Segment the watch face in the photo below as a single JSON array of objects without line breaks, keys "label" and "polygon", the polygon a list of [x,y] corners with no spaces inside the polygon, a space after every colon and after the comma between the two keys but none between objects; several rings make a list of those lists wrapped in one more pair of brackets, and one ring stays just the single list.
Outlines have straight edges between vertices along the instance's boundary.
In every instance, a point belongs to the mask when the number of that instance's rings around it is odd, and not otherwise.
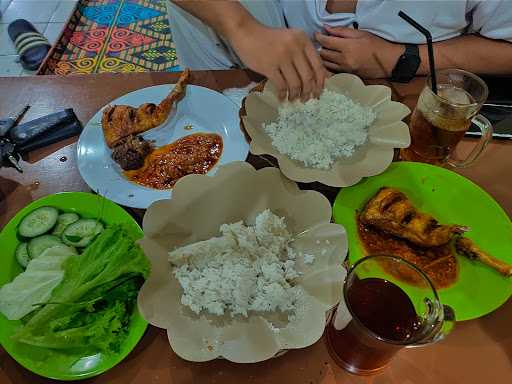
[{"label": "watch face", "polygon": [[392,80],[399,82],[407,82],[411,80],[415,75],[418,69],[420,62],[420,57],[415,55],[410,55],[402,54],[399,59],[392,73]]}]

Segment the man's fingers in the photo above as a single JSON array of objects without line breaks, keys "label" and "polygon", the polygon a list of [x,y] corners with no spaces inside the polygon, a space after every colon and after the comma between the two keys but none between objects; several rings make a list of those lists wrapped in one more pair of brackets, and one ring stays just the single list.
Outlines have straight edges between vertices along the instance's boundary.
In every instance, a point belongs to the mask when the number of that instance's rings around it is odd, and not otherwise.
[{"label": "man's fingers", "polygon": [[279,70],[275,70],[268,78],[273,83],[276,88],[278,95],[279,100],[283,100],[286,96],[287,91],[287,87],[286,82],[281,73]]},{"label": "man's fingers", "polygon": [[329,70],[328,69],[324,67],[324,69],[325,75],[327,79],[333,76],[335,74]]},{"label": "man's fingers", "polygon": [[327,61],[324,60],[323,63],[324,67],[333,72],[342,72],[343,70],[343,68],[338,64]]},{"label": "man's fingers", "polygon": [[326,75],[319,55],[315,48],[314,48],[313,44],[307,44],[305,51],[307,59],[313,70],[316,81],[315,86],[313,90],[314,97],[319,97],[323,90]]},{"label": "man's fingers", "polygon": [[316,82],[315,75],[312,68],[309,63],[308,59],[306,58],[304,54],[300,53],[295,57],[294,61],[294,65],[299,75],[302,84],[301,91],[301,97],[302,101],[306,101],[310,98],[313,91],[316,86]]},{"label": "man's fingers", "polygon": [[327,25],[324,25],[325,30],[331,35],[344,38],[359,38],[364,32],[356,29],[344,27],[331,27]]},{"label": "man's fingers", "polygon": [[299,76],[295,67],[292,63],[286,63],[281,65],[280,70],[283,77],[286,83],[288,91],[288,100],[294,100],[301,95],[302,82]]},{"label": "man's fingers", "polygon": [[320,33],[316,33],[315,36],[316,40],[319,42],[322,47],[334,50],[340,50],[341,46],[343,42],[343,39],[338,37],[325,35]]},{"label": "man's fingers", "polygon": [[342,58],[342,53],[340,52],[322,48],[319,53],[320,53],[320,57],[325,61],[329,61],[335,63],[341,64]]}]

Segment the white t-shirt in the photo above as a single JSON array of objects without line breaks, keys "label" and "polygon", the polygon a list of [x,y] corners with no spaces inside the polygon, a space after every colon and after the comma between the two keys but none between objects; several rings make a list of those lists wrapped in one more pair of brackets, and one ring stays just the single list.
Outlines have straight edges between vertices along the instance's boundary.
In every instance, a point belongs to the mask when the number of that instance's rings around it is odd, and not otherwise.
[{"label": "white t-shirt", "polygon": [[331,26],[352,26],[354,22],[358,23],[359,29],[365,30],[391,41],[416,44],[425,43],[425,37],[397,15],[401,9],[430,31],[434,41],[441,41],[461,35],[466,31],[479,33],[483,36],[494,39],[501,39],[512,41],[512,0],[358,0],[355,13],[343,13],[329,14],[326,10],[327,0],[280,0],[282,5],[285,17],[290,27],[304,30],[312,38],[315,32],[322,32],[324,23]]},{"label": "white t-shirt", "polygon": [[[360,29],[366,30],[391,41],[418,44],[425,43],[425,37],[397,15],[401,9],[431,31],[434,41],[446,40],[463,34],[466,30],[479,33],[485,37],[512,41],[512,0],[358,0],[355,13],[343,13],[329,14],[326,9],[327,0],[239,0],[259,22],[270,27],[285,28],[284,15],[289,26],[295,28],[304,30],[313,40],[314,32],[323,32],[323,25],[338,26],[352,26],[354,22],[358,23]],[[227,69],[241,64],[239,60],[224,40],[198,19],[168,1],[173,37],[181,64],[194,70],[205,69]]]}]

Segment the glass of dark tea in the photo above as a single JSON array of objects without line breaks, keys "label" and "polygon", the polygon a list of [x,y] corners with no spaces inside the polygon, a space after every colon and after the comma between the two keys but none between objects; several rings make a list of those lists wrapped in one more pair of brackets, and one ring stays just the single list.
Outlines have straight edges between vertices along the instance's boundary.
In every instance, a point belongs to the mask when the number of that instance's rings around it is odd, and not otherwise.
[{"label": "glass of dark tea", "polygon": [[360,375],[369,375],[377,373],[384,369],[398,351],[405,347],[429,344],[444,338],[452,328],[455,321],[453,310],[449,307],[442,305],[433,284],[423,272],[412,264],[398,257],[383,255],[375,255],[362,258],[350,268],[344,283],[342,298],[336,312],[332,317],[326,328],[326,342],[330,354],[337,364],[352,373]]},{"label": "glass of dark tea", "polygon": [[[410,147],[402,152],[404,159],[419,161],[440,165],[448,164],[457,167],[465,167],[476,161],[492,137],[492,125],[486,118],[478,114],[488,95],[488,89],[484,81],[474,74],[458,69],[448,69],[436,71],[438,93],[433,93],[431,86],[431,78],[427,77],[427,83],[419,97],[417,105],[411,117],[410,124],[411,143]],[[468,155],[463,159],[456,158],[455,149],[473,122],[482,132],[481,138]]]}]

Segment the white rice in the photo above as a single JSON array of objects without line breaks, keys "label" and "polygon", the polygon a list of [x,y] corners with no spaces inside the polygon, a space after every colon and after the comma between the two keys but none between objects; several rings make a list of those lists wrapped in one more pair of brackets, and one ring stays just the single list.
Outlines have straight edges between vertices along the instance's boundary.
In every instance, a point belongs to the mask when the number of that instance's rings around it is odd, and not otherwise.
[{"label": "white rice", "polygon": [[369,107],[362,106],[346,96],[329,90],[324,90],[319,99],[311,99],[305,103],[297,102],[283,104],[278,110],[279,116],[277,121],[264,125],[264,129],[271,138],[273,146],[280,152],[289,156],[293,159],[303,162],[307,167],[329,169],[338,158],[352,156],[356,148],[366,142],[368,134],[368,128],[376,118],[375,112]]},{"label": "white rice", "polygon": [[[242,222],[223,224],[220,228],[221,236],[185,246],[169,252],[169,260],[173,266],[173,273],[183,289],[181,303],[199,315],[202,311],[214,315],[224,315],[248,317],[250,312],[264,313],[269,312],[280,312],[286,314],[290,321],[296,317],[298,304],[304,299],[304,291],[295,281],[301,274],[296,268],[296,256],[302,257],[301,252],[295,252],[289,245],[292,237],[287,228],[283,218],[274,214],[268,209],[257,215],[254,226],[247,226]],[[308,257],[307,263],[314,263],[314,258]]]}]

